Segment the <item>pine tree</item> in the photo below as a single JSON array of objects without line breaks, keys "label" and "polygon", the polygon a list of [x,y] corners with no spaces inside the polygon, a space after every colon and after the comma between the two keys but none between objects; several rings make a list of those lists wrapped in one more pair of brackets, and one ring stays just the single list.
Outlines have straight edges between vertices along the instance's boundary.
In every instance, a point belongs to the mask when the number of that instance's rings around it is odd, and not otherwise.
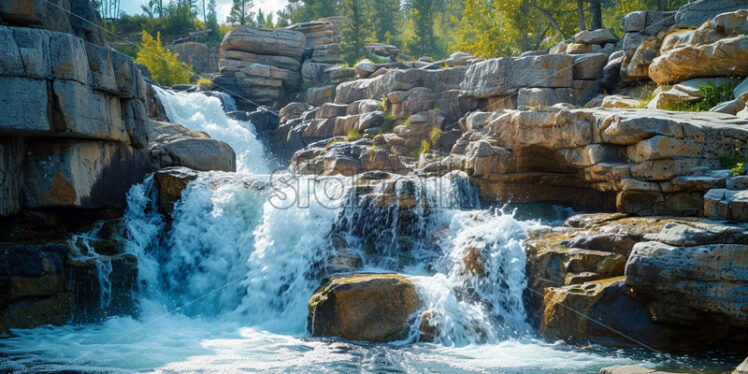
[{"label": "pine tree", "polygon": [[343,53],[343,57],[346,62],[351,63],[355,62],[358,58],[364,54],[364,44],[369,28],[365,5],[362,0],[341,0],[341,14],[347,18],[347,22],[341,32],[341,48]]},{"label": "pine tree", "polygon": [[258,27],[263,27],[265,23],[265,17],[263,12],[262,9],[259,9],[258,12],[256,19],[256,23]]},{"label": "pine tree", "polygon": [[415,36],[413,52],[418,55],[424,55],[432,53],[434,48],[433,15],[432,10],[433,0],[412,0],[412,14],[415,31]]},{"label": "pine tree", "polygon": [[398,34],[398,26],[402,19],[400,12],[400,4],[399,0],[380,0],[373,8],[373,13],[372,17],[374,25],[375,37],[378,42],[390,43],[393,36]]},{"label": "pine tree", "polygon": [[253,24],[253,12],[251,12],[253,0],[233,0],[233,4],[227,20],[228,23],[236,25],[244,25]]}]

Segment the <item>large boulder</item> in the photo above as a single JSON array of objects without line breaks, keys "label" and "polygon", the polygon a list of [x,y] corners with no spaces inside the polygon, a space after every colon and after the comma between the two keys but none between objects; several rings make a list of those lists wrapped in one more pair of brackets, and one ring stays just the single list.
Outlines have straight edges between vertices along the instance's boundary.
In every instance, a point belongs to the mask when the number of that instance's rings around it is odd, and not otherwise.
[{"label": "large boulder", "polygon": [[659,84],[676,83],[687,79],[699,77],[732,76],[743,76],[748,75],[748,9],[742,9],[731,13],[724,13],[705,23],[697,29],[692,31],[678,31],[670,33],[663,41],[658,55],[649,66],[649,77]]},{"label": "large boulder", "polygon": [[165,168],[171,166],[181,166],[200,171],[236,171],[236,156],[234,150],[225,142],[213,139],[204,133],[190,130],[182,126],[169,123],[152,120],[146,128],[148,142],[147,150],[155,169]]},{"label": "large boulder", "polygon": [[57,207],[77,207],[86,208],[109,207],[124,207],[125,196],[131,185],[140,182],[146,174],[152,170],[146,153],[123,144],[92,141],[69,142],[48,140],[32,142],[27,150],[28,156],[26,163],[26,180],[24,184],[25,205],[30,208]]},{"label": "large boulder", "polygon": [[409,319],[420,307],[422,303],[417,294],[413,283],[404,276],[397,274],[354,274],[330,279],[320,287],[310,300],[309,305],[308,326],[312,336],[334,336],[354,340],[361,340],[373,342],[388,342],[400,338],[407,331]]},{"label": "large boulder", "polygon": [[741,9],[748,9],[748,0],[697,0],[685,5],[678,10],[675,16],[675,23],[692,27],[698,27],[709,19],[713,18],[718,15],[727,12],[732,12]]},{"label": "large boulder", "polygon": [[246,26],[237,26],[226,34],[221,45],[221,52],[222,56],[227,50],[236,50],[245,52],[269,55],[277,55],[290,57],[299,59],[303,56],[306,46],[306,38],[303,33],[296,31],[280,29],[262,29]]},{"label": "large boulder", "polygon": [[[701,241],[714,244],[690,245],[688,237],[676,237],[672,245],[657,241],[642,242],[635,245],[626,265],[626,286],[631,288],[633,292],[649,302],[649,309],[656,320],[685,324],[693,324],[700,319],[711,319],[725,325],[748,327],[748,246],[744,244],[731,244],[730,236],[724,235]],[[742,235],[744,241],[748,236],[748,229],[744,228],[732,235]]]},{"label": "large boulder", "polygon": [[520,88],[533,87],[545,87],[549,88],[572,87],[572,77],[573,57],[562,54],[547,55],[515,58],[510,57],[488,60],[470,65],[461,84],[461,88],[466,95],[478,98],[484,98],[510,95],[516,93]]}]

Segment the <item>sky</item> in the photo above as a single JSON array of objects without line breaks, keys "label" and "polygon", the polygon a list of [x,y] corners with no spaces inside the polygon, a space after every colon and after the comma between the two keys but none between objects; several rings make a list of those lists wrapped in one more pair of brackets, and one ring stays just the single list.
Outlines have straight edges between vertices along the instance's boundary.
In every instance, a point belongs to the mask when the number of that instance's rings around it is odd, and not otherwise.
[{"label": "sky", "polygon": [[[283,9],[288,2],[285,0],[254,0],[253,3],[256,13],[258,9],[262,9],[264,13],[272,12],[275,13],[279,10]],[[149,0],[121,0],[121,7],[123,11],[129,14],[134,14],[141,13],[141,4],[146,4]],[[219,23],[225,23],[225,19],[229,12],[232,4],[232,0],[216,0],[218,17]],[[164,3],[165,3],[169,0],[165,0]]]}]

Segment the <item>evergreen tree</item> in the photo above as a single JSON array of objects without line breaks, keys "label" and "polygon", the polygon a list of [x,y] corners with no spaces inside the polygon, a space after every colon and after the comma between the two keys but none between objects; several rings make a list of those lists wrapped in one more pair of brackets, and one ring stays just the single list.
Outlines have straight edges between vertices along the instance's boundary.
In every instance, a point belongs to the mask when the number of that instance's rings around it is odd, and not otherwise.
[{"label": "evergreen tree", "polygon": [[360,0],[341,0],[341,14],[347,18],[347,22],[341,32],[341,48],[343,53],[343,57],[346,62],[351,63],[355,62],[359,57],[364,55],[364,51],[365,39],[369,31],[367,15],[365,13],[366,9],[364,2]]},{"label": "evergreen tree", "polygon": [[256,23],[258,27],[263,27],[265,23],[265,17],[263,12],[262,9],[259,9],[258,12],[256,19]]},{"label": "evergreen tree", "polygon": [[227,20],[228,23],[236,25],[250,25],[254,23],[253,17],[252,6],[253,0],[233,0],[233,4]]},{"label": "evergreen tree", "polygon": [[415,39],[413,43],[413,53],[420,55],[425,55],[431,53],[434,48],[434,36],[433,27],[434,23],[432,10],[433,0],[412,0],[412,13],[415,35]]},{"label": "evergreen tree", "polygon": [[391,44],[394,36],[398,34],[398,27],[402,20],[400,9],[400,4],[399,0],[380,0],[373,8],[373,13],[372,15],[374,26],[375,39],[379,42]]}]

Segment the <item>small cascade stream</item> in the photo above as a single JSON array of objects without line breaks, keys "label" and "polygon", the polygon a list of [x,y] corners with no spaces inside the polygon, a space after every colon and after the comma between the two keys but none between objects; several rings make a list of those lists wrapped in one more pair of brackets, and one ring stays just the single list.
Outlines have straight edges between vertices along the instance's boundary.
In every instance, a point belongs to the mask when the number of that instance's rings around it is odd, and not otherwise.
[{"label": "small cascade stream", "polygon": [[[481,207],[476,194],[464,175],[454,173],[441,178],[403,178],[371,182],[364,186],[350,178],[279,175],[268,176],[264,161],[265,153],[250,124],[226,118],[220,99],[197,93],[177,93],[156,89],[171,121],[228,142],[237,151],[239,173],[202,172],[184,191],[169,220],[158,213],[152,176],[130,190],[121,232],[126,252],[138,258],[138,290],[132,290],[138,312],[131,316],[112,317],[100,323],[13,331],[16,336],[0,341],[1,371],[168,372],[417,372],[596,373],[601,367],[622,364],[663,364],[671,357],[594,348],[583,350],[540,340],[527,320],[521,296],[526,286],[524,242],[529,228],[549,225],[550,221],[522,220],[493,207]],[[403,273],[415,283],[423,303],[405,339],[389,344],[366,344],[326,338],[311,338],[306,330],[307,302],[325,275],[346,270]],[[433,343],[417,343],[423,311],[428,311],[439,328]],[[480,272],[467,258],[481,254]],[[101,268],[103,290],[109,269]]]}]

